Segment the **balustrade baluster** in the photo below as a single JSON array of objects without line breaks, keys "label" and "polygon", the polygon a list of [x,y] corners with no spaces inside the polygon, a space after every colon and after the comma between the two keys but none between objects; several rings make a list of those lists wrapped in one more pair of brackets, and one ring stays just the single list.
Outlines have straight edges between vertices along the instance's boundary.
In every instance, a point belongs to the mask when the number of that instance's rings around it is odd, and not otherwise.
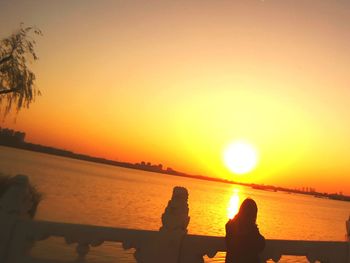
[{"label": "balustrade baluster", "polygon": [[77,247],[76,248],[76,252],[78,253],[78,257],[76,261],[77,263],[81,263],[86,262],[86,256],[90,250],[90,247],[88,243],[78,243]]},{"label": "balustrade baluster", "polygon": [[346,237],[348,242],[350,242],[350,215],[349,218],[346,222]]}]

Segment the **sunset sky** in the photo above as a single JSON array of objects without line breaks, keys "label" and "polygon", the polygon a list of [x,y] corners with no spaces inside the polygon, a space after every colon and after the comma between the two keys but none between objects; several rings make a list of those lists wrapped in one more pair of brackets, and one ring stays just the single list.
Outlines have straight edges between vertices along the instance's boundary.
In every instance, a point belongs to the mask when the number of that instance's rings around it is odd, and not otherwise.
[{"label": "sunset sky", "polygon": [[[37,77],[36,85],[43,93],[30,108],[19,113],[16,121],[10,116],[0,126],[25,131],[29,141],[116,160],[133,162],[148,161],[193,174],[199,174],[245,182],[263,183],[289,187],[313,187],[320,191],[350,193],[350,0],[260,0],[136,1],[130,0],[116,1],[78,1],[66,0],[56,1],[38,0],[34,1],[0,0],[0,37],[4,38],[17,30],[22,21],[26,26],[35,25],[43,31],[43,37],[37,38],[36,50],[40,59],[32,67]],[[231,142],[244,139],[254,145],[259,155],[258,167],[246,175],[234,175],[223,163],[223,151]]]}]

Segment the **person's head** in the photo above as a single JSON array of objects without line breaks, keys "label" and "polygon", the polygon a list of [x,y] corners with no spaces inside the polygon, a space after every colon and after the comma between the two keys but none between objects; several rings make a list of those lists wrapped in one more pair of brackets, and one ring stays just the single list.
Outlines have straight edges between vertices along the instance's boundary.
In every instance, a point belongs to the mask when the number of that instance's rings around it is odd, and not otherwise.
[{"label": "person's head", "polygon": [[243,221],[250,224],[254,224],[256,223],[257,213],[258,210],[256,202],[252,199],[250,198],[246,198],[241,205],[238,213],[238,217]]}]

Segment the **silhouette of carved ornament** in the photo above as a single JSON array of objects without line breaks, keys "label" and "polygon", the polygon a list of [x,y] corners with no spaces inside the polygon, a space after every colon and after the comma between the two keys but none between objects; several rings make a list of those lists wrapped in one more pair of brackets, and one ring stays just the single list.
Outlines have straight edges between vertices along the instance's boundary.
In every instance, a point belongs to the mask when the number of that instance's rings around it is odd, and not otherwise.
[{"label": "silhouette of carved ornament", "polygon": [[[323,263],[327,263],[332,262],[337,263],[337,262],[341,263],[344,261],[336,254],[332,253],[328,253],[325,251],[316,251],[314,252],[309,252],[306,256],[307,260],[312,263],[317,262]],[[350,257],[349,260],[350,262]]]},{"label": "silhouette of carved ornament", "polygon": [[31,199],[29,193],[29,180],[27,176],[22,175],[18,175],[13,178],[13,183],[9,189],[4,193],[0,201],[0,209],[4,212],[25,218],[29,218],[30,217],[28,212],[32,206]]},{"label": "silhouette of carved ornament", "polygon": [[188,192],[186,188],[182,187],[175,187],[173,190],[172,197],[167,206],[162,216],[162,226],[159,231],[164,233],[168,231],[178,231],[183,234],[187,234],[187,227],[191,218],[188,215],[189,211],[188,204]]},{"label": "silhouette of carved ornament", "polygon": [[66,236],[65,239],[66,244],[72,244],[77,243],[76,251],[78,255],[76,262],[85,262],[85,258],[88,253],[90,250],[90,246],[92,247],[96,247],[102,245],[104,241],[99,239],[89,239],[81,237],[71,236]]},{"label": "silhouette of carved ornament", "polygon": [[76,261],[77,262],[85,262],[85,258],[90,249],[90,248],[89,244],[83,243],[78,243],[77,247],[76,248],[77,254],[78,252],[78,257]]},{"label": "silhouette of carved ornament", "polygon": [[279,262],[279,261],[281,258],[283,254],[281,251],[273,251],[269,256],[264,258],[264,260],[266,260],[270,259],[275,262]]},{"label": "silhouette of carved ornament", "polygon": [[[186,188],[180,187],[175,187],[173,190],[172,196],[161,218],[162,220],[162,226],[157,234],[150,240],[141,244],[135,244],[132,246],[136,248],[134,256],[138,263],[162,263],[166,261],[168,263],[177,263],[180,253],[182,239],[187,233],[187,229],[190,219],[188,215],[189,210],[187,200],[188,202],[188,192]],[[131,244],[125,243],[124,246],[130,247]]]},{"label": "silhouette of carved ornament", "polygon": [[218,251],[214,249],[210,249],[212,250],[207,251],[206,255],[210,258],[216,257],[214,256],[216,255]]},{"label": "silhouette of carved ornament", "polygon": [[[66,244],[72,244],[77,243],[76,251],[78,255],[76,262],[85,262],[85,258],[88,253],[90,250],[90,246],[95,247],[99,246],[103,244],[103,240],[97,239],[89,239],[72,235],[68,235],[64,237]],[[31,229],[32,231],[28,230],[26,239],[28,248],[31,248],[32,244],[36,241],[42,241],[49,238],[51,235],[44,232],[37,229],[33,228],[35,229]]]},{"label": "silhouette of carved ornament", "polygon": [[[317,255],[316,255],[313,253],[309,253],[306,257],[309,262],[312,263],[316,262],[318,258]],[[322,260],[321,262],[323,262]]]},{"label": "silhouette of carved ornament", "polygon": [[129,240],[126,240],[122,242],[122,246],[124,250],[125,248],[125,250],[134,248],[136,249],[140,249],[140,245],[137,243],[133,242]]}]

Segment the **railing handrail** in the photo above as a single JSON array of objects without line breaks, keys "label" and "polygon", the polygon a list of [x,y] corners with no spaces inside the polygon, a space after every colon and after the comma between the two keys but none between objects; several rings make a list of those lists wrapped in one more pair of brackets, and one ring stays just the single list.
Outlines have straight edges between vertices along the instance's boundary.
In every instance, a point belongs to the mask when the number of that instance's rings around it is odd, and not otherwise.
[{"label": "railing handrail", "polygon": [[[105,241],[121,241],[114,235],[127,235],[132,236],[137,235],[148,236],[152,236],[157,234],[159,230],[150,230],[127,228],[123,228],[107,226],[96,225],[90,224],[84,224],[63,222],[59,222],[43,220],[33,220],[21,219],[19,220],[25,224],[29,224],[31,229],[35,230],[48,231],[51,236],[63,237],[67,235],[73,235],[77,232],[82,233],[89,236],[92,235],[96,235],[97,232],[101,233],[102,231],[106,238]],[[279,242],[287,244],[301,243],[310,244],[316,242],[322,244],[348,244],[348,241],[324,240],[304,240],[282,239],[266,239],[268,243],[273,242],[271,243]],[[186,238],[191,240],[196,241],[203,239],[209,239],[216,242],[224,240],[224,236],[212,236],[196,234],[187,234]]]},{"label": "railing handrail", "polygon": [[[87,244],[93,246],[99,245],[106,241],[113,242],[121,242],[124,248],[141,247],[149,242],[156,239],[161,233],[156,230],[150,230],[134,229],[71,223],[44,221],[46,220],[37,220],[19,219],[18,224],[22,226],[20,231],[24,234],[22,229],[27,229],[27,238],[34,240],[42,240],[50,236],[61,237],[65,239],[67,243]],[[311,261],[321,258],[332,259],[332,262],[344,263],[348,257],[349,249],[349,243],[346,241],[329,241],[307,240],[297,240],[267,239],[265,249],[262,254],[262,258],[269,259],[273,259],[277,262],[282,255],[306,256]],[[226,252],[225,238],[222,236],[212,236],[192,234],[188,234],[183,237],[181,248],[182,258],[181,262],[198,262],[194,260],[207,255],[212,258],[218,252]]]}]

